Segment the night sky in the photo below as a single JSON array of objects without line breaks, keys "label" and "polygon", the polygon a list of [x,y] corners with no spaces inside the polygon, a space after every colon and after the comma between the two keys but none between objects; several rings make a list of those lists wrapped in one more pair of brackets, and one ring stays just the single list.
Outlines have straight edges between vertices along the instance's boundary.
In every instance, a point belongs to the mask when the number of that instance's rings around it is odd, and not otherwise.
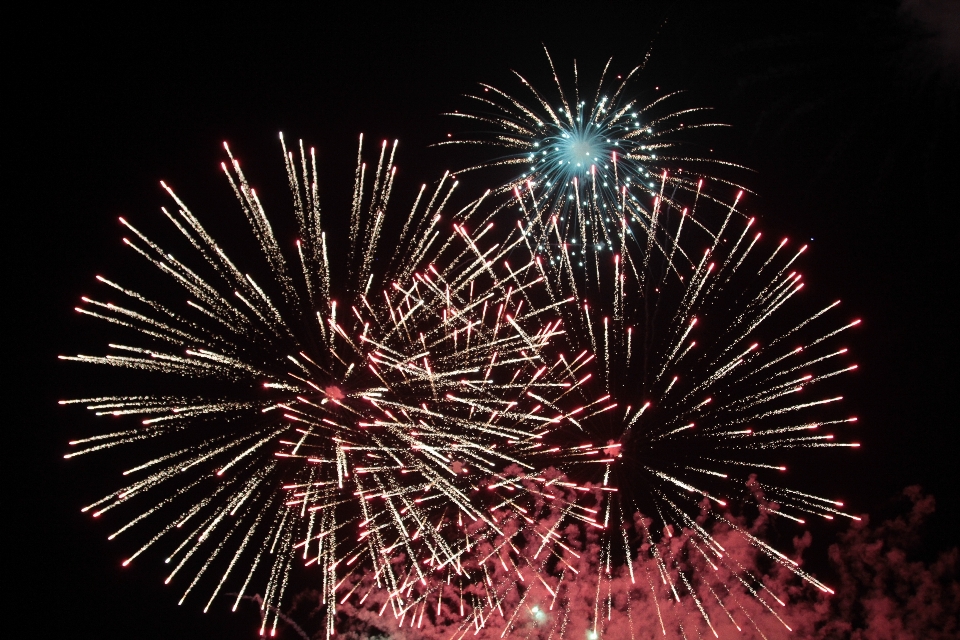
[{"label": "night sky", "polygon": [[[584,79],[596,77],[610,56],[618,73],[640,63],[652,44],[652,54],[639,84],[652,95],[683,88],[685,105],[714,107],[711,118],[733,126],[700,133],[709,154],[752,168],[736,176],[756,192],[744,205],[767,232],[811,242],[804,277],[819,300],[843,298],[845,313],[865,321],[849,342],[861,369],[846,381],[847,406],[860,418],[856,437],[864,446],[807,473],[808,485],[843,497],[852,510],[880,518],[897,508],[894,498],[907,485],[918,484],[937,497],[937,512],[926,529],[922,553],[929,557],[960,542],[956,340],[960,90],[960,18],[935,2],[907,11],[894,2],[763,4],[633,2],[620,5],[440,5],[420,13],[371,7],[268,13],[235,4],[218,14],[156,7],[127,12],[88,9],[40,13],[13,24],[24,44],[15,52],[5,100],[18,106],[17,119],[8,119],[6,211],[7,302],[16,361],[8,370],[6,470],[7,557],[23,575],[10,583],[26,603],[7,608],[7,625],[28,623],[37,637],[165,638],[254,638],[256,614],[199,613],[199,603],[175,606],[180,593],[166,590],[156,557],[123,571],[124,543],[105,541],[111,526],[80,515],[79,507],[115,486],[117,468],[109,458],[63,461],[67,439],[102,428],[90,416],[56,406],[56,400],[98,387],[96,370],[58,363],[56,356],[102,345],[109,334],[71,312],[79,297],[93,289],[93,276],[144,268],[122,249],[117,215],[154,222],[167,200],[157,184],[166,179],[205,221],[221,215],[245,225],[218,166],[228,140],[271,211],[284,213],[289,203],[277,132],[317,147],[326,217],[348,206],[359,132],[372,141],[400,138],[397,202],[405,207],[418,187],[460,164],[451,151],[429,146],[464,126],[438,114],[470,106],[463,96],[481,81],[517,91],[511,68],[544,86],[549,79],[543,44],[563,71],[576,59]],[[815,528],[811,556],[822,555],[842,524]],[[484,179],[467,175],[462,188],[478,192]]]}]

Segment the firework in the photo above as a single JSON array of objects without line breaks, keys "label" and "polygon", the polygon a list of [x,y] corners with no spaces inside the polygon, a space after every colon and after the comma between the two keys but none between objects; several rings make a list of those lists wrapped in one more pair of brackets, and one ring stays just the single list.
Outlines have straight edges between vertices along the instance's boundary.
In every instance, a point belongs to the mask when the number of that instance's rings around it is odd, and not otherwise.
[{"label": "firework", "polygon": [[[144,541],[122,564],[126,565],[152,547],[167,546],[168,582],[187,575],[182,602],[206,575],[212,584],[204,610],[234,582],[233,607],[258,584],[264,614],[261,633],[277,629],[277,611],[296,563],[321,569],[329,635],[334,632],[337,589],[356,568],[371,568],[398,608],[408,579],[422,577],[423,569],[471,580],[463,562],[478,538],[502,531],[484,506],[497,496],[490,488],[478,499],[479,478],[527,464],[510,455],[519,441],[539,438],[577,382],[576,371],[547,358],[552,340],[562,334],[557,303],[534,307],[543,278],[532,258],[511,265],[504,258],[523,242],[519,230],[505,243],[486,242],[491,223],[473,232],[443,219],[455,183],[445,177],[431,195],[423,186],[403,227],[391,265],[379,272],[374,268],[395,174],[394,147],[384,144],[373,172],[358,158],[348,241],[328,237],[321,224],[315,155],[299,144],[298,154],[283,147],[299,239],[282,243],[234,155],[222,167],[252,230],[269,277],[256,279],[231,259],[185,204],[164,184],[176,207],[162,212],[191,246],[184,259],[175,258],[122,217],[126,245],[174,282],[173,294],[188,295],[187,305],[159,301],[172,292],[161,286],[153,298],[99,275],[98,280],[128,302],[117,304],[85,297],[77,312],[120,326],[128,337],[102,356],[61,356],[66,360],[121,367],[156,376],[134,380],[165,392],[65,400],[61,404],[83,404],[98,415],[139,418],[139,425],[72,441],[67,458],[124,447],[145,456],[123,473],[130,483],[83,508],[97,518],[115,509],[129,515],[110,537],[140,531]],[[327,250],[331,240],[350,246],[345,268],[338,271]],[[404,553],[411,562],[402,570],[386,560]]]},{"label": "firework", "polygon": [[[484,83],[482,94],[469,96],[480,104],[478,112],[448,114],[491,128],[476,137],[440,143],[448,145],[478,145],[502,149],[506,154],[464,171],[512,165],[518,171],[496,192],[518,195],[500,204],[524,218],[537,253],[543,255],[555,281],[563,283],[579,295],[612,295],[623,286],[618,278],[643,268],[648,252],[664,248],[647,243],[658,217],[666,210],[696,212],[697,207],[720,202],[713,189],[733,183],[704,174],[704,167],[737,166],[712,158],[692,155],[681,141],[688,131],[723,125],[694,122],[705,108],[670,109],[678,94],[673,92],[644,103],[638,99],[635,85],[642,66],[608,81],[609,60],[594,91],[582,88],[575,63],[573,86],[565,89],[547,52],[553,79],[550,95],[543,93],[517,73],[529,97],[528,101]],[[622,256],[621,272],[612,275],[606,265],[610,256]]]},{"label": "firework", "polygon": [[[760,602],[771,601],[772,593],[762,594],[762,583],[719,543],[711,528],[736,535],[825,594],[833,591],[730,515],[747,510],[804,524],[810,518],[854,517],[844,511],[842,502],[790,486],[786,458],[809,466],[809,456],[787,455],[805,449],[859,447],[841,434],[856,419],[843,411],[836,378],[856,369],[841,341],[860,320],[838,321],[838,301],[807,312],[799,301],[804,284],[795,264],[808,247],[790,248],[786,239],[767,249],[752,224],[731,209],[716,234],[708,234],[697,252],[693,238],[675,252],[662,254],[658,266],[648,268],[625,319],[617,319],[581,300],[578,321],[568,318],[565,327],[580,327],[578,339],[594,343],[601,362],[603,390],[621,403],[616,411],[584,424],[585,431],[559,425],[545,440],[560,447],[558,467],[580,483],[589,480],[617,491],[598,493],[594,507],[607,525],[600,548],[600,564],[608,574],[613,557],[629,565],[655,560],[660,578],[649,583],[677,600],[689,595],[691,611],[714,629],[703,603],[717,598],[723,608],[734,611],[740,606],[721,593],[730,585],[711,586],[711,576],[691,574],[693,556],[702,556],[701,565],[751,589]],[[602,576],[597,576],[597,599],[612,598]],[[682,216],[663,235],[678,238]],[[592,456],[605,458],[606,465],[584,464]],[[683,543],[678,547],[662,544],[674,536]]]},{"label": "firework", "polygon": [[[642,107],[625,97],[635,70],[606,96],[603,79],[593,100],[568,99],[557,81],[561,109],[533,90],[535,110],[488,86],[497,117],[471,116],[511,132],[494,140],[517,154],[490,164],[524,164],[525,174],[457,212],[447,213],[455,183],[447,175],[431,193],[424,186],[397,236],[384,232],[395,175],[394,146],[385,143],[372,170],[358,158],[348,234],[328,239],[321,222],[313,151],[284,152],[299,240],[283,242],[233,156],[223,168],[253,231],[261,271],[241,269],[165,184],[177,207],[164,213],[191,246],[183,259],[176,258],[124,220],[128,245],[189,294],[185,307],[162,288],[152,298],[102,277],[98,280],[130,301],[121,305],[86,298],[77,311],[117,325],[134,339],[110,344],[111,354],[64,358],[163,375],[149,392],[74,400],[101,415],[136,416],[143,424],[74,441],[70,457],[123,446],[145,456],[125,472],[131,483],[84,508],[98,517],[110,510],[133,512],[114,534],[148,531],[125,565],[155,545],[168,548],[169,581],[187,575],[184,599],[204,580],[213,584],[206,607],[228,590],[235,607],[247,593],[262,592],[262,633],[274,632],[293,569],[304,564],[319,583],[328,637],[340,624],[337,611],[391,613],[399,626],[454,626],[458,634],[516,627],[519,614],[563,637],[589,620],[588,635],[599,637],[612,626],[617,592],[645,602],[663,630],[717,629],[715,602],[734,626],[765,611],[777,618],[782,599],[761,580],[756,564],[728,551],[734,538],[823,592],[830,590],[749,527],[744,507],[768,518],[846,517],[841,502],[786,486],[784,456],[791,450],[858,446],[825,432],[856,420],[838,412],[839,394],[808,396],[854,368],[837,339],[858,321],[835,324],[837,302],[811,313],[796,308],[803,285],[794,265],[806,247],[791,251],[786,240],[769,251],[739,209],[743,191],[727,201],[704,190],[704,176],[687,168],[696,160],[670,151],[684,112],[653,116],[661,101]],[[345,260],[329,257],[344,246]]]},{"label": "firework", "polygon": [[[539,442],[550,427],[576,412],[586,362],[569,364],[550,344],[563,335],[558,308],[565,303],[536,305],[531,301],[548,299],[534,259],[514,266],[502,259],[508,254],[516,258],[523,239],[518,230],[501,243],[480,247],[491,224],[472,236],[459,224],[427,268],[378,292],[385,304],[375,307],[364,294],[343,321],[329,320],[331,339],[325,366],[312,362],[296,377],[314,387],[313,400],[302,395],[284,405],[300,437],[279,455],[303,459],[310,468],[311,481],[286,487],[293,491],[289,503],[312,515],[306,536],[298,545],[308,566],[316,562],[324,569],[322,602],[328,604],[328,630],[334,627],[335,600],[364,602],[377,590],[387,595],[374,599],[401,621],[419,611],[420,620],[427,606],[455,608],[453,601],[467,589],[487,584],[492,555],[478,560],[477,553],[493,540],[508,541],[509,531],[535,522],[528,515],[539,496],[550,495],[552,478],[539,474],[544,448]],[[499,560],[515,566],[509,580],[521,580],[527,558],[517,549],[507,546]],[[338,530],[358,516],[360,527],[335,542]],[[335,386],[311,383],[320,379],[337,381]]]}]

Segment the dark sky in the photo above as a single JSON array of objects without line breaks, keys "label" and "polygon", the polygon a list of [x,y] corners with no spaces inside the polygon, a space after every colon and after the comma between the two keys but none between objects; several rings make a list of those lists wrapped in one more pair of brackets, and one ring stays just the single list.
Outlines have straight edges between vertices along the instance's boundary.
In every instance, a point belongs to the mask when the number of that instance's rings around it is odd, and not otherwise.
[{"label": "dark sky", "polygon": [[[160,570],[147,561],[129,572],[118,567],[124,550],[105,541],[108,527],[80,515],[78,507],[113,483],[104,470],[62,459],[66,441],[79,430],[95,429],[86,416],[61,410],[54,402],[84,385],[77,370],[59,365],[55,356],[92,343],[71,309],[99,272],[124,269],[116,215],[150,219],[165,202],[157,181],[170,181],[203,217],[237,213],[218,167],[226,139],[276,210],[287,205],[277,131],[318,147],[328,212],[348,203],[357,136],[400,138],[400,189],[412,191],[454,164],[451,154],[428,146],[456,126],[437,114],[468,106],[461,95],[483,80],[515,91],[511,67],[544,85],[548,79],[541,42],[565,70],[577,59],[583,77],[596,76],[610,55],[621,72],[640,62],[653,42],[653,53],[641,82],[664,90],[687,89],[690,106],[713,106],[715,119],[733,127],[703,134],[717,155],[756,170],[742,178],[756,193],[747,206],[770,232],[813,238],[806,279],[822,297],[837,297],[865,323],[852,343],[862,369],[847,381],[863,447],[820,478],[857,511],[882,515],[896,491],[916,482],[938,497],[938,514],[926,536],[929,553],[957,544],[960,506],[957,454],[957,281],[960,58],[956,38],[957,13],[939,13],[940,3],[919,3],[912,14],[892,2],[762,4],[629,2],[621,5],[441,5],[420,13],[371,7],[269,13],[236,5],[218,14],[160,7],[132,11],[74,10],[36,14],[13,24],[17,46],[4,100],[20,107],[8,126],[6,211],[7,281],[13,283],[16,332],[8,335],[18,359],[10,371],[18,395],[8,398],[7,457],[8,526],[25,539],[5,548],[28,572],[14,587],[42,612],[39,618],[8,608],[8,620],[36,624],[38,636],[122,638],[253,637],[251,618],[176,606],[176,595],[163,589]],[[832,530],[822,529],[817,538],[828,544]]]}]

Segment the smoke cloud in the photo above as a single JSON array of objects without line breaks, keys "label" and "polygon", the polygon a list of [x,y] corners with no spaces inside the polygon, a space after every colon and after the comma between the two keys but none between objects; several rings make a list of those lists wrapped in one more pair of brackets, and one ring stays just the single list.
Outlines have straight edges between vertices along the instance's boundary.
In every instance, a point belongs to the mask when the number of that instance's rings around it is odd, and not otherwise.
[{"label": "smoke cloud", "polygon": [[[944,553],[931,563],[912,558],[921,543],[921,528],[935,509],[935,499],[914,486],[902,492],[910,504],[905,513],[874,526],[866,516],[852,523],[829,549],[832,596],[799,579],[790,561],[802,571],[803,557],[813,541],[809,531],[794,538],[789,560],[773,561],[744,531],[762,539],[778,506],[752,487],[762,510],[753,518],[711,513],[706,502],[698,520],[724,550],[725,562],[719,563],[691,529],[649,533],[631,564],[606,550],[598,529],[570,524],[556,528],[561,513],[551,513],[533,525],[512,519],[502,522],[505,538],[478,543],[473,557],[488,558],[486,574],[479,563],[464,570],[485,577],[465,585],[444,571],[402,583],[403,593],[391,599],[382,580],[379,588],[369,575],[338,588],[337,636],[349,639],[478,638],[580,639],[603,638],[618,640],[731,637],[752,639],[800,638],[874,640],[944,640],[958,637],[960,605],[957,548]],[[304,628],[316,638],[326,637],[322,625],[324,606],[312,590],[299,595],[290,614],[303,629],[284,629],[282,637],[304,637]],[[541,532],[556,529],[564,543],[550,553]],[[645,532],[652,521],[636,514],[631,532]]]}]

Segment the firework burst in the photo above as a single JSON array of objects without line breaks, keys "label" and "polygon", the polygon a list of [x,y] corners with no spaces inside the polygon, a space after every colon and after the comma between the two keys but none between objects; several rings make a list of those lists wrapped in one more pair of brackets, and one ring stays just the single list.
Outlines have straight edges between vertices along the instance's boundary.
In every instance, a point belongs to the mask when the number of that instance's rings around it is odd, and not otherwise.
[{"label": "firework burst", "polygon": [[[122,305],[85,298],[76,311],[124,328],[129,342],[109,344],[112,353],[102,356],[60,356],[65,360],[164,374],[163,380],[149,379],[146,388],[184,388],[188,393],[123,395],[64,401],[60,404],[84,404],[98,415],[139,416],[143,421],[135,427],[74,440],[68,458],[147,442],[147,457],[123,473],[134,482],[83,508],[98,518],[110,510],[142,505],[109,539],[133,529],[146,531],[146,541],[123,562],[125,566],[155,545],[168,545],[169,583],[180,574],[191,574],[182,602],[206,573],[220,573],[205,610],[231,579],[240,579],[233,608],[254,584],[264,595],[264,629],[271,627],[269,608],[283,597],[294,560],[293,545],[306,523],[287,502],[283,484],[310,480],[301,465],[274,456],[286,431],[281,404],[296,389],[288,383],[287,369],[299,363],[289,358],[324,342],[327,334],[311,306],[333,303],[325,234],[321,231],[313,151],[306,157],[301,146],[301,165],[311,173],[298,176],[292,154],[284,150],[301,236],[295,247],[305,281],[298,283],[255,191],[246,180],[239,163],[224,144],[231,161],[222,165],[275,280],[261,283],[239,269],[192,212],[165,183],[160,183],[176,204],[173,210],[161,210],[194,250],[184,262],[172,256],[122,217],[119,221],[130,234],[123,242],[174,282],[174,291],[188,292],[185,308],[163,303],[99,275],[97,279],[126,301]],[[361,217],[383,215],[393,176],[392,163],[381,158],[373,188],[365,184],[365,165],[359,164],[353,210],[355,237]],[[352,255],[351,274],[363,271],[370,258]],[[366,228],[363,239],[375,245],[379,228]],[[361,193],[370,196],[362,212]]]},{"label": "firework burst", "polygon": [[[781,603],[715,539],[712,528],[736,535],[825,594],[833,591],[740,523],[732,513],[751,512],[804,524],[810,518],[854,517],[843,511],[843,502],[791,487],[785,458],[798,450],[859,447],[841,434],[857,420],[844,412],[836,384],[840,377],[856,369],[840,339],[861,321],[838,321],[838,301],[807,312],[799,301],[804,284],[795,264],[808,247],[790,249],[786,239],[766,249],[752,223],[731,210],[715,233],[705,233],[698,249],[695,236],[649,265],[633,305],[627,305],[627,321],[581,300],[578,317],[564,323],[580,340],[595,345],[603,390],[621,403],[617,409],[584,424],[584,431],[562,424],[544,439],[559,448],[557,467],[577,481],[617,490],[597,494],[596,509],[607,527],[600,548],[600,566],[609,574],[611,563],[655,562],[659,576],[649,584],[677,601],[689,595],[690,609],[713,630],[716,620],[707,614],[704,603],[716,599],[725,610],[736,611],[739,605],[690,569],[694,556],[728,576],[727,580],[748,587],[761,603]],[[597,600],[613,598],[602,574],[597,579]],[[678,238],[683,216],[662,231],[665,238]],[[810,465],[809,456],[791,456],[793,463]],[[606,465],[584,464],[590,457],[603,459]],[[682,542],[679,547],[662,544],[673,537]]]},{"label": "firework burst", "polygon": [[[404,608],[403,591],[427,571],[476,581],[464,566],[476,540],[502,532],[490,511],[523,513],[517,500],[498,501],[495,488],[479,493],[481,478],[497,477],[507,486],[503,468],[533,469],[510,454],[519,442],[537,438],[562,413],[563,397],[578,385],[577,368],[562,367],[549,347],[561,333],[558,302],[535,307],[544,278],[531,258],[512,265],[504,259],[523,243],[518,229],[503,243],[486,242],[492,223],[472,232],[444,220],[443,213],[456,183],[445,178],[431,195],[424,186],[404,224],[391,265],[378,273],[374,266],[394,179],[393,148],[384,143],[374,170],[358,159],[349,230],[349,256],[342,274],[329,259],[327,233],[322,231],[314,150],[284,151],[299,240],[282,244],[234,155],[222,167],[251,227],[272,278],[259,282],[229,257],[172,189],[163,185],[177,207],[163,212],[194,250],[181,261],[122,218],[126,244],[188,294],[186,305],[167,304],[101,276],[97,279],[128,302],[120,304],[84,298],[78,312],[121,327],[128,335],[104,356],[61,356],[64,360],[119,367],[164,376],[147,384],[170,392],[64,400],[61,404],[83,404],[98,415],[140,418],[137,426],[74,440],[69,457],[141,445],[147,456],[123,473],[129,484],[82,509],[98,518],[115,509],[129,516],[111,537],[142,530],[145,540],[124,562],[125,566],[152,547],[167,545],[168,582],[188,574],[181,603],[206,575],[213,584],[205,608],[235,582],[234,606],[259,583],[264,614],[261,633],[276,631],[276,605],[283,599],[294,564],[317,565],[322,573],[328,635],[335,630],[337,590],[356,568],[370,568],[397,608]],[[157,299],[171,296],[161,287]]]},{"label": "firework burst", "polygon": [[540,91],[521,75],[517,75],[530,97],[526,101],[485,83],[481,94],[468,96],[480,104],[477,112],[447,114],[491,128],[474,138],[445,141],[443,145],[477,145],[505,150],[504,155],[464,171],[514,165],[519,171],[496,192],[529,196],[533,212],[516,198],[502,203],[526,220],[538,253],[544,256],[555,280],[563,281],[583,295],[612,290],[604,264],[614,253],[641,264],[649,248],[646,241],[659,208],[695,212],[698,204],[719,202],[712,188],[733,183],[704,174],[705,167],[736,166],[719,160],[690,154],[681,139],[689,131],[722,124],[690,122],[706,110],[702,108],[669,109],[678,94],[672,92],[645,103],[637,99],[635,85],[642,66],[608,81],[609,60],[594,91],[582,89],[575,64],[573,87],[564,88],[548,52],[547,57],[554,78],[550,96]]},{"label": "firework burst", "polygon": [[[336,611],[391,613],[400,626],[456,627],[458,635],[515,628],[520,614],[563,638],[576,628],[598,638],[612,628],[617,592],[647,603],[662,632],[718,631],[721,609],[735,627],[765,611],[781,621],[782,598],[763,582],[754,564],[728,551],[733,538],[824,593],[830,589],[762,539],[743,511],[765,519],[847,516],[841,502],[786,486],[784,456],[792,450],[858,446],[828,432],[852,423],[834,392],[837,376],[855,370],[838,338],[859,321],[835,322],[837,302],[810,313],[798,305],[803,284],[794,266],[806,247],[791,251],[786,240],[769,250],[739,209],[743,190],[727,201],[707,191],[696,159],[680,154],[673,139],[689,110],[656,115],[666,97],[644,106],[628,97],[636,68],[609,91],[602,79],[592,99],[565,93],[554,72],[559,101],[550,101],[531,87],[535,108],[489,86],[478,99],[497,114],[467,116],[503,130],[490,141],[514,154],[488,163],[523,166],[522,175],[459,211],[447,213],[455,183],[447,175],[431,193],[424,186],[397,236],[384,232],[395,175],[394,146],[383,143],[375,168],[358,159],[348,233],[329,239],[321,223],[314,152],[283,150],[299,240],[282,242],[234,156],[222,166],[252,230],[267,277],[239,267],[170,188],[176,212],[162,211],[191,245],[181,261],[121,218],[131,235],[123,241],[189,295],[185,307],[162,288],[152,297],[98,276],[123,305],[85,298],[79,312],[119,326],[131,338],[110,344],[110,354],[63,359],[163,374],[162,392],[74,399],[99,415],[136,416],[142,424],[75,440],[67,458],[119,447],[147,452],[124,473],[130,483],[84,508],[96,517],[113,510],[131,513],[114,534],[148,531],[125,565],[153,546],[168,548],[169,581],[187,575],[184,599],[204,580],[213,584],[206,607],[235,583],[234,606],[255,589],[263,594],[261,633],[274,632],[292,571],[302,564],[317,577],[328,637],[345,621]],[[344,261],[329,258],[328,243],[346,247]]]},{"label": "firework burst", "polygon": [[[551,478],[539,474],[546,451],[539,442],[550,427],[575,412],[581,384],[590,378],[576,363],[571,367],[553,345],[562,334],[558,308],[565,303],[536,305],[531,300],[546,300],[542,278],[531,258],[515,267],[502,259],[509,253],[516,257],[523,240],[518,229],[505,242],[480,248],[489,226],[473,236],[460,224],[428,267],[380,292],[385,304],[375,308],[364,295],[344,323],[329,321],[332,330],[326,366],[311,362],[302,381],[324,396],[318,402],[302,396],[284,406],[300,437],[280,456],[302,458],[312,470],[310,482],[287,486],[293,493],[289,503],[312,515],[308,533],[295,547],[303,549],[303,558],[324,568],[323,602],[365,601],[376,589],[387,593],[384,603],[401,622],[418,610],[421,621],[427,606],[455,608],[452,601],[466,589],[487,583],[492,556],[477,560],[478,549],[492,540],[509,540],[508,529],[535,524],[536,500],[550,491]],[[512,580],[522,580],[523,553],[508,545],[499,560],[514,565]],[[359,502],[359,530],[335,543],[337,531],[356,514]],[[337,384],[314,383],[309,380],[333,379]],[[336,625],[330,605],[328,629]]]}]

